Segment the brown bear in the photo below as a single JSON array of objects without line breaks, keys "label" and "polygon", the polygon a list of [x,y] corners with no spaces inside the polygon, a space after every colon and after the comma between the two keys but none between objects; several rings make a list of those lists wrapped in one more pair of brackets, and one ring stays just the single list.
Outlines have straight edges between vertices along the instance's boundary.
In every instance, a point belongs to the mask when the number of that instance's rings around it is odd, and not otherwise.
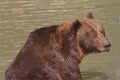
[{"label": "brown bear", "polygon": [[49,26],[42,28],[36,30],[32,32],[31,33],[28,38],[27,41],[16,57],[12,64],[10,65],[5,74],[5,79],[8,80],[82,80],[81,74],[80,71],[79,64],[82,60],[84,56],[90,53],[96,52],[101,53],[99,52],[109,51],[111,45],[109,41],[106,37],[104,29],[101,26],[96,20],[95,22],[92,12],[87,13],[87,17],[81,20],[78,20],[66,22],[58,25]]}]

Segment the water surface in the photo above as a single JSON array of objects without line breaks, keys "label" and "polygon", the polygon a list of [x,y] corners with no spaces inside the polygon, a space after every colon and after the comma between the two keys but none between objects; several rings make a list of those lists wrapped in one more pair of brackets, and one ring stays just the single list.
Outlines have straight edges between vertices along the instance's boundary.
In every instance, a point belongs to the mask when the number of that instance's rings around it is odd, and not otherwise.
[{"label": "water surface", "polygon": [[12,62],[16,55],[22,47],[25,42],[27,37],[31,31],[35,30],[37,28],[43,27],[47,25],[59,24],[63,22],[72,20],[81,19],[85,17],[86,13],[90,10],[92,10],[94,14],[96,19],[102,24],[106,31],[107,35],[110,40],[112,44],[112,48],[110,52],[109,53],[95,54],[89,55],[85,57],[82,63],[80,66],[84,80],[119,80],[120,78],[120,52],[119,54],[120,46],[120,42],[119,44],[120,36],[120,0],[0,0],[0,80],[4,80],[4,73],[10,63]]}]

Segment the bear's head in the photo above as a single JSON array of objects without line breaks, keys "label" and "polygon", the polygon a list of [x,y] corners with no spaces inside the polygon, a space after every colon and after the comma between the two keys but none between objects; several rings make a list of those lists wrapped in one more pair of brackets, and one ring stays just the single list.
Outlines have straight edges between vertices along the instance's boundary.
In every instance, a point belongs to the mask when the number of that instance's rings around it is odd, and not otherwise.
[{"label": "bear's head", "polygon": [[75,20],[76,24],[80,23],[80,25],[77,31],[77,42],[79,46],[82,50],[83,52],[87,54],[93,52],[100,52],[109,51],[111,46],[111,44],[109,40],[107,38],[105,34],[105,31],[103,27],[95,20],[94,19],[92,12],[89,12],[87,15],[87,17],[79,21],[76,21]]}]

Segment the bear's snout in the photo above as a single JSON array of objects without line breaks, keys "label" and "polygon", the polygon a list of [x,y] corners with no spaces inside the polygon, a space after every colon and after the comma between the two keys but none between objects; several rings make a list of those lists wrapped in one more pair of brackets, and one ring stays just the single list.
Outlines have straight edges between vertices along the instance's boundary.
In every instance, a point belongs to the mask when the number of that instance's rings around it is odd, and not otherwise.
[{"label": "bear's snout", "polygon": [[103,44],[105,51],[109,51],[111,46],[111,44],[108,40],[108,42],[104,43],[104,46]]},{"label": "bear's snout", "polygon": [[104,43],[104,48],[108,48],[111,47],[111,44],[109,43],[105,44]]}]

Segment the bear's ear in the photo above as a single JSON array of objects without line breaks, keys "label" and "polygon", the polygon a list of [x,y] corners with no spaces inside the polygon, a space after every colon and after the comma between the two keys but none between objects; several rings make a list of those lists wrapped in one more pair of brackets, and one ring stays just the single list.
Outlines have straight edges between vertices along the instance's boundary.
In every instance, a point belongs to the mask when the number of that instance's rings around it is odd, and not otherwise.
[{"label": "bear's ear", "polygon": [[79,20],[74,20],[76,21],[73,21],[71,28],[71,32],[74,33],[76,33],[79,28],[81,25],[81,24]]},{"label": "bear's ear", "polygon": [[91,19],[95,19],[94,18],[92,11],[89,11],[87,15],[87,18]]}]

